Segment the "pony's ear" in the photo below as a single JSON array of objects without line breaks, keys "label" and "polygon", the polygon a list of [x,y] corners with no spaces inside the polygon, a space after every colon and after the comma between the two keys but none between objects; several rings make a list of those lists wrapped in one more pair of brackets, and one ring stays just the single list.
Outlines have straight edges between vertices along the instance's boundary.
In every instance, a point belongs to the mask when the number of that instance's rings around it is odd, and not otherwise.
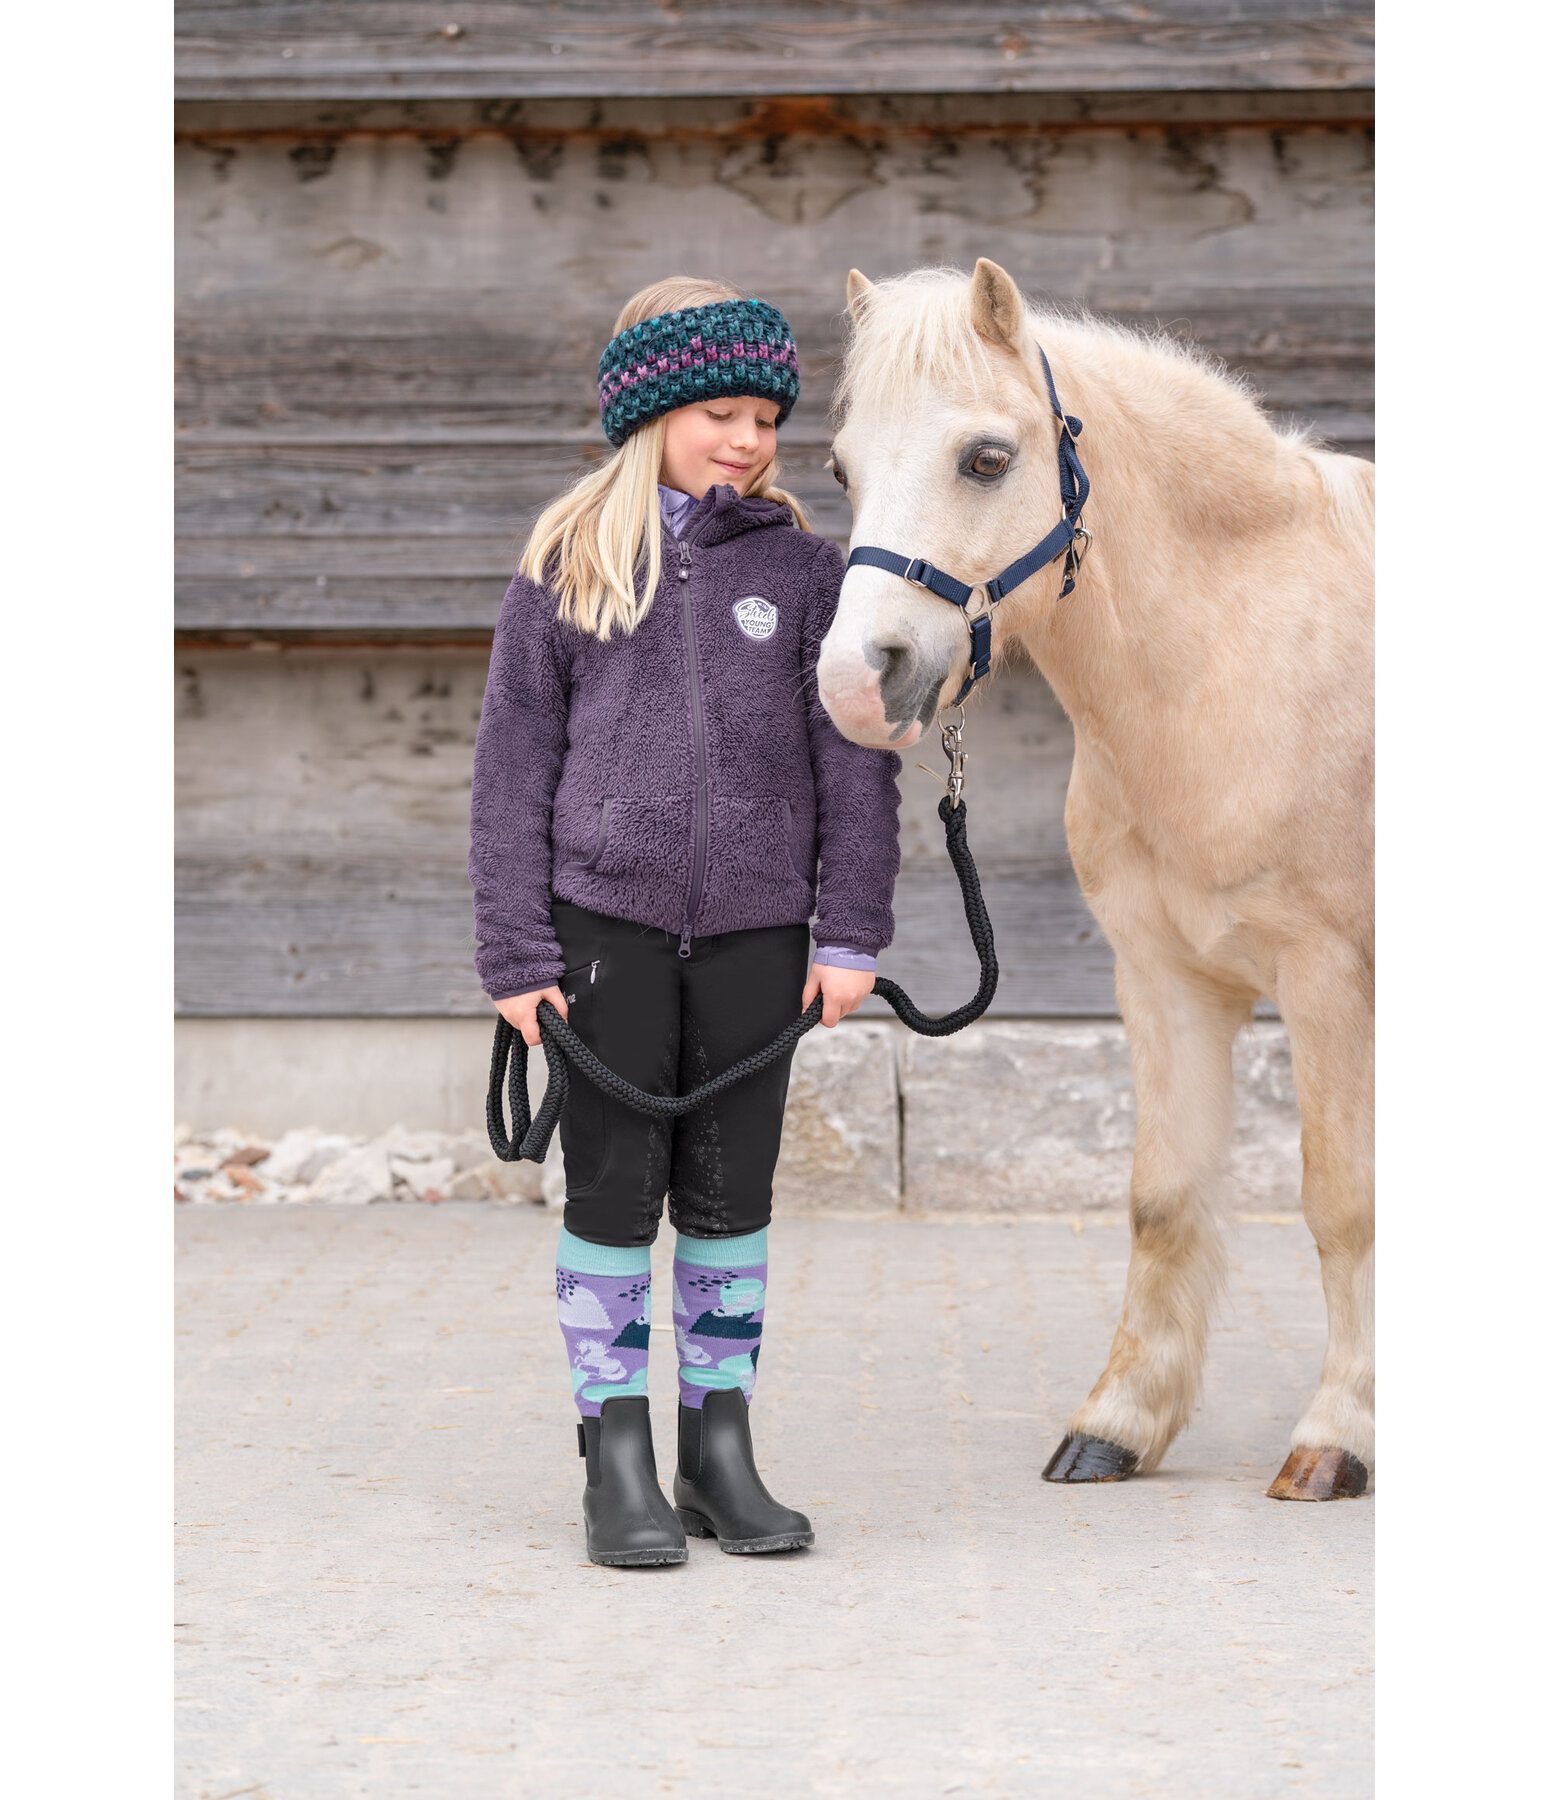
[{"label": "pony's ear", "polygon": [[859,321],[863,314],[866,304],[866,297],[871,291],[874,284],[858,269],[852,268],[847,277],[846,292],[847,308],[853,321]]},{"label": "pony's ear", "polygon": [[1014,349],[1019,348],[1023,314],[1022,302],[1016,286],[1003,268],[989,259],[980,258],[976,264],[971,281],[971,322],[976,333],[987,342]]}]

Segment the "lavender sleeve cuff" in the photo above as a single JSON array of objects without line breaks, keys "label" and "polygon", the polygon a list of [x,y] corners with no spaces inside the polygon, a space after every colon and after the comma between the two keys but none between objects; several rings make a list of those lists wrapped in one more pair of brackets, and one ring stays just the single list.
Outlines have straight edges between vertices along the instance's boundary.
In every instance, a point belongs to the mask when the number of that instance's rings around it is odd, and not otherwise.
[{"label": "lavender sleeve cuff", "polygon": [[877,966],[875,955],[836,946],[821,946],[814,951],[814,963],[828,966],[875,973]]}]

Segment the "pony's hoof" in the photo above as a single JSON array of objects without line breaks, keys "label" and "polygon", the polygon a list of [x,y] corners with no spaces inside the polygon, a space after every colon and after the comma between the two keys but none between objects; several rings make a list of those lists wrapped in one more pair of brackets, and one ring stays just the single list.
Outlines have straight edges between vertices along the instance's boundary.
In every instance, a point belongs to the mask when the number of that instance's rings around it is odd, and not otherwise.
[{"label": "pony's hoof", "polygon": [[1042,1472],[1042,1478],[1050,1482],[1073,1483],[1110,1482],[1124,1480],[1134,1473],[1139,1460],[1137,1454],[1118,1445],[1075,1431],[1065,1436]]},{"label": "pony's hoof", "polygon": [[1360,1497],[1368,1487],[1369,1473],[1366,1465],[1349,1453],[1338,1449],[1297,1448],[1291,1452],[1278,1475],[1267,1490],[1267,1496],[1279,1500],[1320,1501]]}]

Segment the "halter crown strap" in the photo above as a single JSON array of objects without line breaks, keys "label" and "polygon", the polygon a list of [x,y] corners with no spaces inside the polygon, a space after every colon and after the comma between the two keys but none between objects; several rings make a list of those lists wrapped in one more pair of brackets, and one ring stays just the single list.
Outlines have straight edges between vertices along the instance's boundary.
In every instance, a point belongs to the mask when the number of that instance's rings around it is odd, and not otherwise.
[{"label": "halter crown strap", "polygon": [[1058,397],[1047,356],[1040,345],[1039,356],[1053,413],[1058,423],[1057,462],[1064,520],[1028,555],[1014,563],[994,579],[996,601],[1065,549],[1066,561],[1060,599],[1073,592],[1078,566],[1074,543],[1082,512],[1090,493],[1090,481],[1080,461],[1075,442],[1083,428],[1081,419],[1065,415]]}]

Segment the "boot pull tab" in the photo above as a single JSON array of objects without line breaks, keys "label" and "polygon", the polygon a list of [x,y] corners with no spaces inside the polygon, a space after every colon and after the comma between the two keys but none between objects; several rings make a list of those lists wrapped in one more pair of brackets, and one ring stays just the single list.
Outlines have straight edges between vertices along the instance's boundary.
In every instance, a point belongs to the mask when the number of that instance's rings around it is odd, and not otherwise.
[{"label": "boot pull tab", "polygon": [[579,1419],[576,1426],[578,1443],[578,1455],[584,1458],[586,1454],[586,1441],[584,1425]]}]

